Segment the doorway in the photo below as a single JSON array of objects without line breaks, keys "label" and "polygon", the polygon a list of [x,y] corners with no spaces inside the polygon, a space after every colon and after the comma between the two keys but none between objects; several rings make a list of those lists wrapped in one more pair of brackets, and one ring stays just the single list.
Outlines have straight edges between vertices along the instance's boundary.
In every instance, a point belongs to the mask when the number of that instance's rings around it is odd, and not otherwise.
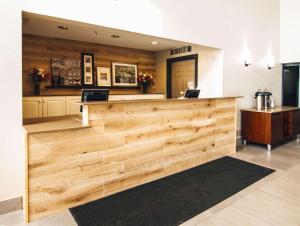
[{"label": "doorway", "polygon": [[180,57],[167,59],[167,98],[177,98],[181,95],[180,92],[184,92],[186,89],[191,88],[195,88],[197,87],[198,62],[198,54],[193,54],[195,55],[191,55]]},{"label": "doorway", "polygon": [[282,102],[284,106],[293,106],[298,107],[299,105],[299,66],[300,64],[284,64],[283,67],[282,92],[282,96],[283,98]]}]

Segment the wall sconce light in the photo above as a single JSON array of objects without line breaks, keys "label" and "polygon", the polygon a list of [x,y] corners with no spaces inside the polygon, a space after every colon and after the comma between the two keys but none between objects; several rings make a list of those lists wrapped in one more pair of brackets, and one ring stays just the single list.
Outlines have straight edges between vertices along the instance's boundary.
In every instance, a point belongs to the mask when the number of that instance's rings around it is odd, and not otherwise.
[{"label": "wall sconce light", "polygon": [[268,62],[268,69],[270,70],[275,67],[274,58],[273,56],[270,56]]},{"label": "wall sconce light", "polygon": [[244,59],[244,65],[247,67],[252,64],[252,56],[249,50],[248,49],[245,53],[245,59],[244,57],[245,61]]},{"label": "wall sconce light", "polygon": [[247,60],[245,60],[244,65],[247,67],[251,65],[253,63],[251,61]]}]

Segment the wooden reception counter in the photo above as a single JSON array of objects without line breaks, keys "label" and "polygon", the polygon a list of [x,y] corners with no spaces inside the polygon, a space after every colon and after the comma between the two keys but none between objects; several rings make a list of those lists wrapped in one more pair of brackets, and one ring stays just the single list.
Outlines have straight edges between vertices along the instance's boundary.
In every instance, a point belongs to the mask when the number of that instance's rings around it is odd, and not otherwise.
[{"label": "wooden reception counter", "polygon": [[236,97],[222,97],[221,98],[189,99],[138,100],[132,101],[112,101],[83,104],[83,123],[67,122],[65,126],[48,126],[43,130],[39,125],[25,127],[26,167],[26,186],[24,200],[24,209],[27,222],[60,210],[76,206],[164,177],[193,167],[235,152],[236,140]]}]

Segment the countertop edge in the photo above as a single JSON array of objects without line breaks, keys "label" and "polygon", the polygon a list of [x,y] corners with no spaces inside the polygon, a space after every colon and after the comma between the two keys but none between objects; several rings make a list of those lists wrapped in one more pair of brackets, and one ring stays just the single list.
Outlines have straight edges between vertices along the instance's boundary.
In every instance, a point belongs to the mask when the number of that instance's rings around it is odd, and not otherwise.
[{"label": "countertop edge", "polygon": [[[28,135],[29,134],[36,134],[52,132],[63,131],[73,130],[90,128],[93,126],[89,125],[86,125],[75,117],[61,117],[63,118],[51,121],[46,121],[48,120],[37,122],[30,124],[23,125],[23,132]],[[74,121],[74,124],[72,125],[69,124],[64,126],[55,126],[55,125],[50,128],[40,129],[42,123],[50,123],[52,122],[53,124],[57,123],[61,123],[63,120]],[[29,128],[30,127],[35,125],[35,124],[39,126],[39,129]]]},{"label": "countertop edge", "polygon": [[[22,96],[23,98],[40,97],[55,97],[66,96],[71,97],[75,96],[77,97],[81,97],[81,94],[47,94],[43,95],[26,95]],[[140,93],[136,94],[108,94],[111,96],[121,96],[138,95],[166,95],[163,93],[148,93],[146,94]]]},{"label": "countertop edge", "polygon": [[287,106],[283,106],[279,107],[276,107],[272,109],[262,110],[260,110],[253,108],[240,109],[240,111],[254,112],[261,113],[265,113],[270,114],[283,112],[290,111],[295,111],[300,109],[299,107]]},{"label": "countertop edge", "polygon": [[110,104],[135,103],[144,103],[159,102],[163,102],[182,101],[198,101],[212,99],[220,99],[239,98],[243,98],[243,96],[228,96],[224,97],[212,97],[194,98],[182,98],[184,99],[176,98],[158,99],[147,99],[129,100],[118,100],[100,101],[82,102],[78,102],[78,104],[85,105],[97,105]]}]

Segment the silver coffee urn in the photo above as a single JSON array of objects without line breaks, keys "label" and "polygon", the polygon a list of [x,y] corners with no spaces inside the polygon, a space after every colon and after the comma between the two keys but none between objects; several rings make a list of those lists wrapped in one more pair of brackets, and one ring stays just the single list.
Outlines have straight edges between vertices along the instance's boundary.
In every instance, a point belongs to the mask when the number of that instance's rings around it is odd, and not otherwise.
[{"label": "silver coffee urn", "polygon": [[271,98],[272,94],[272,93],[266,90],[262,91],[259,90],[255,93],[256,105],[257,110],[263,110],[271,108],[274,108],[274,100]]},{"label": "silver coffee urn", "polygon": [[271,99],[272,93],[267,91],[264,91],[264,109],[269,109],[271,106]]},{"label": "silver coffee urn", "polygon": [[265,105],[265,103],[264,92],[261,92],[260,90],[255,93],[256,105],[257,110],[261,110],[264,109]]}]

